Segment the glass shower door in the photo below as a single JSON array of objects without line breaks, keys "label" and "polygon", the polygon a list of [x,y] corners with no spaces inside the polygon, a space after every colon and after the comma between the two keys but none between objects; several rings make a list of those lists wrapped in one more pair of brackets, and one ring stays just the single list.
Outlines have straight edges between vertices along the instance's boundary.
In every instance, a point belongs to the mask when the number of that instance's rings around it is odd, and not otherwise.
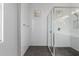
[{"label": "glass shower door", "polygon": [[76,56],[74,55],[79,56],[79,44],[78,46],[79,42],[79,8],[73,8],[69,7],[71,8],[67,7],[69,8],[65,7],[67,8],[63,7],[57,7],[53,9],[54,11],[53,16],[54,14],[54,31],[55,35],[54,38],[55,36],[54,43],[55,43],[53,47],[55,48],[55,52],[54,52],[56,56]]}]

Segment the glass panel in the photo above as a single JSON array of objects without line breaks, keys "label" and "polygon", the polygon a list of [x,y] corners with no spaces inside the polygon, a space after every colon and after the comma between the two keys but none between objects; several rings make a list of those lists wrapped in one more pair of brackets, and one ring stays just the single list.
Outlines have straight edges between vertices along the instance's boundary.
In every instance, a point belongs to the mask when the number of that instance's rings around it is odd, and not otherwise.
[{"label": "glass panel", "polygon": [[47,24],[47,26],[48,32],[47,30],[48,35],[47,33],[48,37],[47,35],[48,39],[48,47],[51,54],[52,56],[53,53],[52,42],[53,44],[52,39],[52,13],[49,13],[47,21],[48,26]]},{"label": "glass panel", "polygon": [[76,56],[74,55],[79,56],[79,8],[61,8],[57,7],[59,8],[54,8],[54,29],[55,37],[55,41],[54,44],[55,42],[54,48],[55,46],[55,55],[58,56]]}]

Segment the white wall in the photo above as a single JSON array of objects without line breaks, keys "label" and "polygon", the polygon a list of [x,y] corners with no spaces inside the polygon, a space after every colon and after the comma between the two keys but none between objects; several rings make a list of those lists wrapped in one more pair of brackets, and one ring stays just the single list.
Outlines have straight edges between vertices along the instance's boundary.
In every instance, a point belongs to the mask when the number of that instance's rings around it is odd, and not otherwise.
[{"label": "white wall", "polygon": [[29,41],[30,37],[29,34],[30,36],[30,26],[29,13],[29,4],[25,3],[27,4],[21,4],[21,55],[25,55],[24,54],[28,48],[29,47],[29,43],[30,39]]},{"label": "white wall", "polygon": [[[55,6],[69,6],[73,4],[41,4],[37,3],[39,4],[30,4],[31,15],[30,19],[31,17],[32,23],[32,31],[31,44],[33,46],[47,46],[47,16],[50,10]],[[69,40],[70,37],[66,35],[63,35],[57,34],[55,35],[56,43],[57,43],[56,46],[62,46],[69,47],[70,45],[70,38]],[[40,17],[34,17],[33,15],[33,11],[36,9],[41,11]],[[65,34],[67,32],[63,33]],[[56,29],[57,29],[57,28],[56,27]],[[60,35],[60,36],[59,37],[59,35]],[[62,43],[62,41],[63,41],[63,42]]]},{"label": "white wall", "polygon": [[19,4],[21,3],[17,4],[17,36],[18,42],[17,40],[18,51],[18,55],[21,56],[21,4]]},{"label": "white wall", "polygon": [[8,3],[4,4],[4,42],[2,43],[0,43],[0,56],[13,56],[18,55],[17,48],[17,4],[13,3],[15,4],[6,4]]},{"label": "white wall", "polygon": [[1,41],[0,42],[2,42],[2,4],[0,4],[0,39]]},{"label": "white wall", "polygon": [[[72,17],[68,17],[68,18],[63,19],[65,18],[61,19],[61,18],[55,21],[54,26],[55,38],[55,45],[58,47],[71,47],[71,26],[72,28],[71,24],[72,26],[71,22],[72,24],[71,20],[72,22]],[[69,9],[65,9],[64,12],[67,10],[71,10]],[[58,31],[58,28],[60,28],[60,31]],[[67,13],[71,12],[69,11],[67,12],[65,13]],[[64,15],[63,14],[63,16],[64,16]],[[59,20],[60,20],[60,21],[59,22]]]},{"label": "white wall", "polygon": [[[32,33],[31,37],[32,35],[31,39],[30,43],[31,42],[30,44],[33,46],[47,46],[47,36],[46,38],[47,34],[47,28],[46,23],[47,25],[46,21],[46,17],[50,9],[49,5],[43,4],[32,4],[30,5],[31,17],[30,17],[32,21]],[[35,10],[36,9],[40,10],[40,17],[36,17],[36,19],[33,15],[34,12],[32,11]]]}]

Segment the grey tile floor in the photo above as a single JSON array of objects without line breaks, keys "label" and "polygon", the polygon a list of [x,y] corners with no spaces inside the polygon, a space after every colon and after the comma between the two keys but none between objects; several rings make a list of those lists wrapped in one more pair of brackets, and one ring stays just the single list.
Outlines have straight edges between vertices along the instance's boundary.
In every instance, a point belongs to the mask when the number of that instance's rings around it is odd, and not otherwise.
[{"label": "grey tile floor", "polygon": [[79,52],[74,49],[70,47],[57,47],[55,51],[57,52],[55,52],[56,54],[54,55],[59,56],[79,56]]},{"label": "grey tile floor", "polygon": [[25,56],[51,56],[51,55],[47,47],[43,46],[30,46],[24,55]]},{"label": "grey tile floor", "polygon": [[[24,55],[25,56],[51,56],[51,54],[49,50],[48,51],[48,47],[44,46],[30,46]],[[56,47],[56,56],[79,56],[79,52],[69,47]]]}]

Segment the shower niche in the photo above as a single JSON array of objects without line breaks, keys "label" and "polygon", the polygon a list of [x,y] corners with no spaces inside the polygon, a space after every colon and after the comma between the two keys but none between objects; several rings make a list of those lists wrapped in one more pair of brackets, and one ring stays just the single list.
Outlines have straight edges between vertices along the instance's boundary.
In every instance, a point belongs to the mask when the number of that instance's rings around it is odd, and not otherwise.
[{"label": "shower niche", "polygon": [[47,19],[47,41],[48,39],[47,43],[48,41],[47,45],[48,43],[48,48],[51,54],[51,55],[56,56],[79,56],[79,44],[78,46],[79,42],[79,35],[78,37],[79,33],[79,30],[78,32],[79,28],[79,8],[73,7],[56,7],[51,10],[53,11],[50,11],[48,16]]}]

